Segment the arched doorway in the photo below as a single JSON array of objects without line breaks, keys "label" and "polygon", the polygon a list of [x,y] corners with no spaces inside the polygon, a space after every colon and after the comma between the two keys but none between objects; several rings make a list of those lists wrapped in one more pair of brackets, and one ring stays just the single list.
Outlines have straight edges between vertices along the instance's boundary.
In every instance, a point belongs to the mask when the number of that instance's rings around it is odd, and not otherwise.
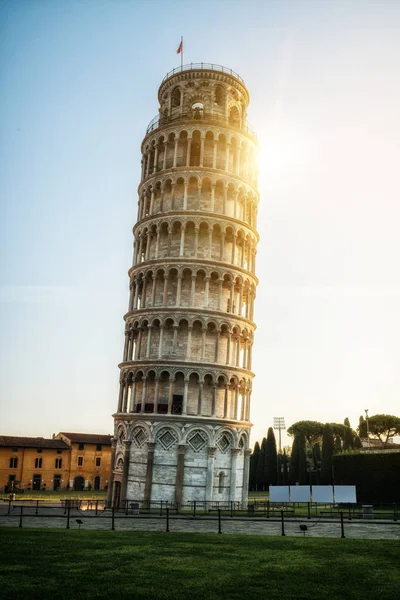
[{"label": "arched doorway", "polygon": [[84,490],[85,482],[84,478],[81,476],[76,476],[74,480],[74,482],[73,487],[74,491],[82,491]]},{"label": "arched doorway", "polygon": [[94,489],[95,491],[99,491],[100,489],[101,479],[100,481],[100,476],[95,476],[94,481]]}]

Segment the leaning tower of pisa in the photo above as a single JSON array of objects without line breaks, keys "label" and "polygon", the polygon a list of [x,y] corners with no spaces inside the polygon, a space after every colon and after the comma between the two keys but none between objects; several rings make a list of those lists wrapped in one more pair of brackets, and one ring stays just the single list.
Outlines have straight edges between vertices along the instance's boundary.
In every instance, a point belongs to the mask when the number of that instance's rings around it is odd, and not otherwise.
[{"label": "leaning tower of pisa", "polygon": [[194,501],[234,501],[246,504],[249,470],[250,405],[252,381],[252,351],[254,330],[253,309],[256,288],[255,259],[258,236],[256,228],[258,197],[255,159],[258,143],[245,118],[250,95],[241,77],[226,67],[202,63],[183,66],[167,74],[158,90],[159,114],[150,122],[142,143],[142,164],[138,198],[137,221],[133,228],[133,262],[129,271],[130,287],[129,309],[125,316],[125,342],[120,371],[120,388],[115,423],[109,502],[119,506],[127,501],[149,502],[163,500],[179,503]]}]

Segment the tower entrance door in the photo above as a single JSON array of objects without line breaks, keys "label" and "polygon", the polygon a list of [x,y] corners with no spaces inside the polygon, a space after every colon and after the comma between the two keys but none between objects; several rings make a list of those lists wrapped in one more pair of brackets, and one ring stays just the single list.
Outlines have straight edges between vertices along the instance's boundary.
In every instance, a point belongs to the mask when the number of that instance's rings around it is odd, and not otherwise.
[{"label": "tower entrance door", "polygon": [[74,480],[74,484],[73,487],[74,491],[83,491],[84,489],[85,482],[84,478],[80,476],[76,476]]}]

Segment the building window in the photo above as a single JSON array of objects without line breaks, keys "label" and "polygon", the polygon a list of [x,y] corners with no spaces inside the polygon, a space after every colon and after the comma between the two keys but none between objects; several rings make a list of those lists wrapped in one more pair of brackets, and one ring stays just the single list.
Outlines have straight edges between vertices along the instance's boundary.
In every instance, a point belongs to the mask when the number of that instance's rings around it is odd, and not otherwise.
[{"label": "building window", "polygon": [[62,458],[56,458],[55,461],[55,468],[59,468],[58,469],[62,468]]},{"label": "building window", "polygon": [[84,458],[83,456],[78,456],[77,459],[77,466],[81,467],[83,466]]},{"label": "building window", "polygon": [[95,461],[95,465],[96,467],[100,467],[101,465],[101,457],[96,457]]},{"label": "building window", "polygon": [[79,443],[78,448],[79,450],[83,450],[84,448],[84,443]]},{"label": "building window", "polygon": [[40,457],[41,458],[36,458],[35,461],[35,466],[36,470],[38,468],[42,468],[42,458]]},{"label": "building window", "polygon": [[62,454],[62,450],[57,450],[57,454]]},{"label": "building window", "polygon": [[101,444],[97,444],[96,449],[96,451],[100,451],[102,450],[102,446]]},{"label": "building window", "polygon": [[10,459],[10,463],[9,468],[17,468],[18,462],[18,458],[16,457],[11,457]]},{"label": "building window", "polygon": [[18,447],[12,447],[12,452],[18,452]]},{"label": "building window", "polygon": [[37,453],[42,453],[42,449],[40,448],[38,448],[37,451]]}]

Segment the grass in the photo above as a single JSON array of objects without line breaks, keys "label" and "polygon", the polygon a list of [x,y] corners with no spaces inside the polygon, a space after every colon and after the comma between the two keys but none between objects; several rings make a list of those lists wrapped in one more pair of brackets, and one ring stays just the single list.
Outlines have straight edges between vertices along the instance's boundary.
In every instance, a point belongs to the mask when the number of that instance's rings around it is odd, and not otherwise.
[{"label": "grass", "polygon": [[142,600],[300,600],[363,600],[367,597],[394,598],[400,587],[400,573],[398,566],[400,555],[400,542],[385,540],[311,539],[265,538],[258,536],[132,532],[25,530],[2,528],[0,532],[0,543],[3,550],[0,565],[1,599],[93,599],[110,598]]}]

